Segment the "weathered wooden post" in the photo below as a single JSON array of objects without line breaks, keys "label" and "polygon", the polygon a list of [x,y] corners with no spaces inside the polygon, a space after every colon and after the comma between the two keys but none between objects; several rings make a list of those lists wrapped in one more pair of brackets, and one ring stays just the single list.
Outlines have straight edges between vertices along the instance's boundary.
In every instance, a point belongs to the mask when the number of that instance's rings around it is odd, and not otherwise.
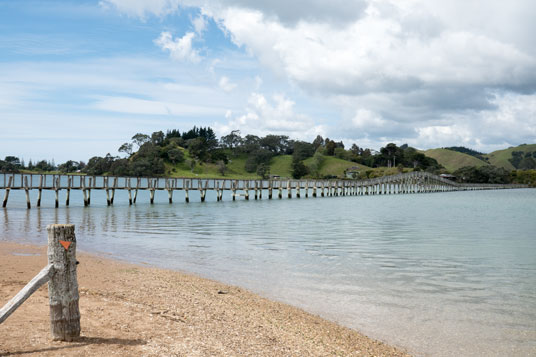
[{"label": "weathered wooden post", "polygon": [[55,208],[58,208],[59,206],[59,198],[60,182],[60,178],[58,177],[55,181],[55,187],[54,185],[55,195]]},{"label": "weathered wooden post", "polygon": [[170,181],[166,179],[165,185],[168,192],[168,199],[170,204],[172,204],[173,198],[173,181]]},{"label": "weathered wooden post", "polygon": [[51,329],[54,340],[72,341],[80,336],[80,323],[79,300],[78,286],[76,269],[77,265],[76,256],[76,248],[75,227],[71,224],[55,224],[47,226],[48,236],[48,262],[54,266],[54,273],[49,282],[49,297]]},{"label": "weathered wooden post", "polygon": [[269,180],[268,185],[268,198],[271,200],[273,196],[273,189],[272,180]]},{"label": "weathered wooden post", "polygon": [[135,204],[137,199],[138,191],[141,184],[141,178],[137,178],[136,189],[135,188],[133,202]]},{"label": "weathered wooden post", "polygon": [[44,175],[40,175],[39,185],[38,194],[37,203],[37,207],[40,207],[42,194],[43,176]]},{"label": "weathered wooden post", "polygon": [[71,181],[73,179],[69,176],[67,176],[68,182],[67,181],[66,202],[66,206],[69,206],[70,200]]},{"label": "weathered wooden post", "polygon": [[133,201],[132,203],[132,194],[131,190],[132,192],[131,185],[131,178],[128,178],[126,183],[127,185],[128,195],[129,201],[129,205],[132,205]]},{"label": "weathered wooden post", "polygon": [[3,202],[3,207],[5,208],[7,205],[9,195],[11,188],[13,178],[14,177],[10,176],[8,181],[8,185],[5,188],[5,194]]},{"label": "weathered wooden post", "polygon": [[109,189],[108,177],[104,177],[103,179],[103,183],[105,188],[107,204],[109,207],[111,204]]},{"label": "weathered wooden post", "polygon": [[150,192],[150,204],[154,204],[155,189],[156,183],[156,179],[154,182],[150,179],[148,179],[148,188]]},{"label": "weathered wooden post", "polygon": [[[85,177],[80,177],[80,185],[82,190],[83,196],[84,206],[88,206],[87,191],[85,181]],[[38,202],[39,204],[39,200],[38,198]]]},{"label": "weathered wooden post", "polygon": [[113,206],[115,194],[115,189],[117,188],[118,182],[118,178],[116,177],[114,177],[113,186],[111,192],[112,190],[111,195],[111,203]]},{"label": "weathered wooden post", "polygon": [[296,198],[300,198],[301,196],[301,182],[302,181],[298,180],[296,186]]},{"label": "weathered wooden post", "polygon": [[292,190],[291,181],[289,180],[287,180],[287,195],[290,200],[292,197]]},{"label": "weathered wooden post", "polygon": [[249,180],[245,181],[244,182],[245,199],[245,200],[249,200],[249,182],[250,184]]},{"label": "weathered wooden post", "polygon": [[28,210],[29,209],[31,208],[31,204],[29,194],[28,180],[26,175],[24,178],[24,188],[26,196],[27,206]]},{"label": "weathered wooden post", "polygon": [[90,176],[89,181],[89,189],[87,191],[87,205],[89,206],[91,202],[91,190],[92,184],[95,185],[96,178],[95,177],[91,178]]},{"label": "weathered wooden post", "polygon": [[207,181],[206,179],[205,184],[203,189],[202,182],[200,181],[198,181],[199,189],[201,190],[200,192],[201,198],[201,202],[205,202],[207,189],[208,189],[208,179]]}]

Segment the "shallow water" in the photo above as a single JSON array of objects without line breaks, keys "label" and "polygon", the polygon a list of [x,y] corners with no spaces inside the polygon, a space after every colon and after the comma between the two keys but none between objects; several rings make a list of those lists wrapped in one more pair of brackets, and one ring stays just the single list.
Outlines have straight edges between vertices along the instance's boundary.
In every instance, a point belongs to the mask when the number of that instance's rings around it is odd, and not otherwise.
[{"label": "shallow water", "polygon": [[[81,192],[71,191],[71,207],[53,208],[53,193],[44,191],[42,208],[25,210],[24,191],[12,191],[8,209],[0,211],[0,239],[45,244],[47,223],[75,223],[79,248],[86,251],[109,254],[116,258],[190,272],[247,288],[268,297],[289,303],[361,331],[368,335],[405,348],[419,355],[450,356],[472,356],[536,355],[536,189],[402,195],[316,198],[287,200],[232,201],[227,193],[223,202],[216,202],[214,192],[207,193],[207,202],[200,204],[197,192],[191,192],[191,204],[185,204],[183,194],[176,192],[172,206],[167,203],[167,193],[157,192],[155,205],[148,205],[148,192],[140,192],[137,205],[129,206],[126,192],[117,191],[114,207],[107,207],[103,191],[92,191],[92,207],[82,207]],[[31,192],[34,203],[36,192]]]}]

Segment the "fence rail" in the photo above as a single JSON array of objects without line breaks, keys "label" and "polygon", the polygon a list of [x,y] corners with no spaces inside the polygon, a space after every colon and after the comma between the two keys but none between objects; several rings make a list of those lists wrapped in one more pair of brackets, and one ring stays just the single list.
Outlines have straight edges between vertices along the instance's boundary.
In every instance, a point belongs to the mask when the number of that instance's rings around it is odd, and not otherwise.
[{"label": "fence rail", "polygon": [[76,248],[75,227],[71,224],[54,224],[47,226],[48,238],[48,264],[18,293],[5,305],[0,310],[0,325],[38,289],[48,282],[49,286],[49,299],[51,330],[54,340],[71,341],[80,336],[80,327],[79,296],[76,269],[78,263],[76,259]]}]

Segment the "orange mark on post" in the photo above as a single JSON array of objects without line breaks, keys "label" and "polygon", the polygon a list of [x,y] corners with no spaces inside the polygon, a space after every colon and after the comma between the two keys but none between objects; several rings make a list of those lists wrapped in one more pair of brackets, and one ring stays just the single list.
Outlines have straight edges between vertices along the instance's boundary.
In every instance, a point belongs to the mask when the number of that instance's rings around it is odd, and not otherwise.
[{"label": "orange mark on post", "polygon": [[64,250],[68,250],[69,247],[72,242],[59,240],[59,243],[66,249]]}]

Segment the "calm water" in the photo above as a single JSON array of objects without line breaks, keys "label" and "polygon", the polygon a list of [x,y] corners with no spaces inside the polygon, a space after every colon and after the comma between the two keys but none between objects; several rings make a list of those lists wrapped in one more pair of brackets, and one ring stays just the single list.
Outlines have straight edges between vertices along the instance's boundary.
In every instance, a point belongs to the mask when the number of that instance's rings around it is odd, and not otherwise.
[{"label": "calm water", "polygon": [[91,252],[105,253],[117,258],[190,272],[247,288],[268,297],[289,303],[361,331],[368,335],[405,348],[418,355],[451,356],[478,356],[536,355],[536,189],[356,197],[313,198],[232,202],[226,195],[223,202],[215,202],[215,195],[209,192],[205,203],[199,203],[198,193],[191,193],[191,204],[184,204],[182,193],[176,193],[174,205],[167,204],[167,193],[157,192],[155,205],[148,205],[148,192],[140,192],[137,205],[129,207],[126,192],[116,192],[115,206],[106,208],[104,192],[92,191],[92,207],[82,208],[81,192],[71,193],[71,208],[53,209],[53,192],[44,192],[42,209],[25,210],[24,192],[11,192],[8,210],[0,210],[0,240],[18,240],[41,244],[46,243],[46,225],[52,223],[75,223],[79,249]]}]

